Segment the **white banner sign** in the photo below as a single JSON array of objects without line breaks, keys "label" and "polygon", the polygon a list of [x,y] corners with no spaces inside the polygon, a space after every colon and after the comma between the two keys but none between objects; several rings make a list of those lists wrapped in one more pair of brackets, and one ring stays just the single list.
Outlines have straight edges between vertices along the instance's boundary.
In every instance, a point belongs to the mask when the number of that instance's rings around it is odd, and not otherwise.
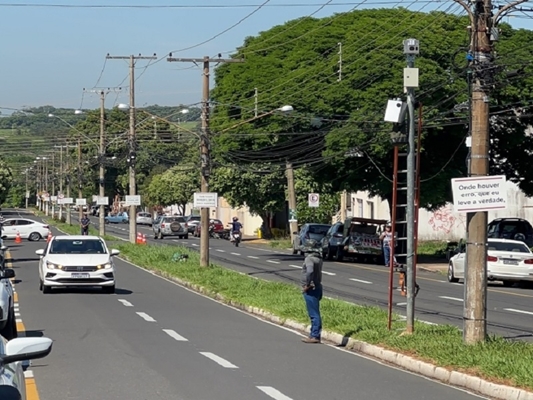
[{"label": "white banner sign", "polygon": [[92,202],[97,202],[98,196],[96,195],[92,195]]},{"label": "white banner sign", "polygon": [[506,177],[502,175],[497,176],[478,177],[462,178],[458,178],[452,179],[452,187],[454,207],[456,212],[465,213],[482,211],[503,210],[507,208],[507,196]]},{"label": "white banner sign", "polygon": [[102,197],[98,196],[96,200],[96,204],[99,205],[109,205],[109,201],[108,197]]},{"label": "white banner sign", "polygon": [[311,207],[319,207],[319,194],[315,193],[310,193],[308,196],[308,206]]},{"label": "white banner sign", "polygon": [[218,205],[218,194],[216,193],[206,193],[202,192],[200,193],[194,193],[194,208],[204,208],[217,207]]},{"label": "white banner sign", "polygon": [[74,203],[73,198],[61,198],[58,200],[58,204],[62,204],[67,205],[72,204]]},{"label": "white banner sign", "polygon": [[52,202],[56,202],[58,198],[57,196],[51,196],[51,200]]},{"label": "white banner sign", "polygon": [[140,206],[141,204],[141,196],[139,195],[129,195],[125,196],[125,205],[128,206]]},{"label": "white banner sign", "polygon": [[76,205],[81,206],[86,205],[86,199],[84,198],[77,198],[76,201]]}]

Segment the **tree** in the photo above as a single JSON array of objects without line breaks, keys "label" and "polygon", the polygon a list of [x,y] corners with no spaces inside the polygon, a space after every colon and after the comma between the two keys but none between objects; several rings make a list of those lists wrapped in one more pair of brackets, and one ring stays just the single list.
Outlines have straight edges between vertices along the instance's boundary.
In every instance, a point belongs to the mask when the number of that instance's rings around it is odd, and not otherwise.
[{"label": "tree", "polygon": [[[420,40],[421,53],[415,64],[420,70],[420,84],[416,96],[423,106],[424,123],[421,160],[421,204],[429,208],[437,208],[451,198],[450,178],[465,175],[467,150],[464,141],[468,131],[468,115],[463,106],[468,99],[466,54],[469,42],[464,28],[469,25],[468,18],[441,12],[422,13],[401,9],[376,9],[358,11],[320,19],[308,18],[292,21],[247,39],[235,53],[235,57],[246,56],[246,63],[228,63],[216,69],[216,85],[211,97],[218,103],[211,119],[212,131],[219,132],[214,143],[233,158],[243,163],[249,162],[249,154],[260,148],[265,152],[303,135],[315,136],[318,116],[319,131],[325,132],[320,162],[314,149],[298,160],[301,166],[308,162],[321,167],[314,177],[319,182],[330,182],[332,193],[342,190],[368,190],[371,194],[391,199],[393,148],[390,139],[391,124],[382,122],[387,99],[402,96],[405,59],[402,53],[402,40],[411,36]],[[533,138],[524,135],[525,128],[533,123],[533,113],[528,112],[533,85],[532,65],[522,61],[533,58],[533,32],[513,29],[502,23],[500,39],[497,44],[496,75],[491,105],[495,118],[502,126],[493,132],[493,171],[502,171],[528,194],[533,195],[533,172],[525,162],[533,150]],[[227,129],[254,116],[254,88],[258,88],[259,109],[269,111],[288,103],[297,111],[290,118],[268,117],[240,125],[235,129]],[[338,81],[338,42],[343,44],[342,80]],[[523,72],[511,79],[508,73],[517,68]],[[272,159],[263,158],[263,162],[277,160],[276,152],[272,151]],[[358,153],[361,157],[346,157],[348,152]],[[225,161],[229,157],[218,154]]]},{"label": "tree", "polygon": [[199,191],[199,177],[197,171],[193,170],[184,171],[178,167],[174,167],[169,170],[152,178],[145,195],[145,202],[152,206],[168,206],[177,204],[183,214],[184,213],[186,204],[193,200],[193,194]]},{"label": "tree", "polygon": [[13,178],[12,171],[4,160],[0,158],[0,204],[3,204],[6,200],[9,194],[10,189],[13,183]]}]

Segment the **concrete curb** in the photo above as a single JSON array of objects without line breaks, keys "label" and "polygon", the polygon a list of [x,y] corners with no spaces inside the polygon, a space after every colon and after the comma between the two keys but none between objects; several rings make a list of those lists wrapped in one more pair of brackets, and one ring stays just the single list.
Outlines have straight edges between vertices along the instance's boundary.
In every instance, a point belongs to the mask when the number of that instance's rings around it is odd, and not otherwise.
[{"label": "concrete curb", "polygon": [[[361,341],[346,337],[336,333],[323,331],[322,336],[325,341],[333,343],[348,350],[365,355],[408,371],[453,386],[466,389],[493,399],[502,400],[533,400],[533,392],[504,385],[496,384],[478,377],[440,367],[434,365],[397,352]],[[308,335],[310,326],[299,322],[279,317],[256,307],[249,306],[236,302],[228,300],[218,293],[213,292],[203,287],[175,277],[163,271],[138,266],[157,275],[174,282],[184,287],[192,290],[273,323],[293,329]],[[118,257],[130,263],[126,257]]]}]

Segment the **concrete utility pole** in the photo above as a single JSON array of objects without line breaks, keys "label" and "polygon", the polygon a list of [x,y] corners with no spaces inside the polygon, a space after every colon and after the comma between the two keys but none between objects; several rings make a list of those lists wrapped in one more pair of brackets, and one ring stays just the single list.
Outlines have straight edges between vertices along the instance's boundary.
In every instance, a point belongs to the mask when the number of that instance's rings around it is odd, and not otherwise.
[{"label": "concrete utility pole", "polygon": [[[493,42],[498,40],[499,33],[496,27],[500,19],[517,5],[527,0],[519,0],[508,4],[500,8],[496,15],[492,14],[493,6],[491,0],[476,0],[471,2],[473,10],[462,0],[454,0],[464,7],[470,18],[471,37],[469,54],[472,85],[471,90],[471,150],[469,176],[479,177],[489,175],[490,126],[489,117],[490,88],[494,82],[495,68],[494,70]],[[486,263],[487,251],[487,232],[488,212],[467,213],[467,227],[466,260],[464,294],[463,331],[463,341],[468,344],[475,344],[485,340],[487,333],[486,309],[487,305],[487,267]]]},{"label": "concrete utility pole", "polygon": [[[68,148],[69,148],[68,144],[68,140],[67,142],[66,149],[67,149],[66,160],[66,174],[67,172],[66,181],[66,198],[70,198],[71,179],[70,162],[69,163],[70,158]],[[71,205],[67,203],[66,208],[66,223],[70,225],[71,223]]]},{"label": "concrete utility pole", "polygon": [[406,331],[408,334],[413,333],[414,329],[415,313],[415,255],[415,221],[416,217],[415,212],[416,182],[415,178],[416,152],[415,106],[416,102],[414,89],[418,86],[418,69],[413,67],[416,55],[419,54],[419,42],[415,39],[408,39],[403,42],[404,46],[404,53],[407,58],[407,68],[404,69],[404,86],[407,90],[407,99],[409,126],[408,141],[407,168],[407,197],[406,218],[407,222],[406,269],[407,298],[406,315]]},{"label": "concrete utility pole", "polygon": [[[44,157],[44,161],[45,161],[44,165],[45,171],[45,192],[49,195],[48,187],[48,158],[46,157]],[[49,196],[48,197],[49,201],[47,202],[45,202],[45,215],[48,216],[49,214],[49,210],[50,196]]]},{"label": "concrete utility pole", "polygon": [[[83,196],[82,187],[83,187],[82,182],[82,155],[81,138],[78,138],[78,192],[78,197],[80,200]],[[83,217],[83,207],[81,204],[79,207],[79,216],[78,214],[80,224]]]},{"label": "concrete utility pole", "polygon": [[[201,152],[201,192],[209,192],[210,160],[209,124],[210,108],[209,110],[210,91],[209,87],[210,67],[210,63],[241,63],[245,60],[233,59],[211,58],[207,56],[200,58],[173,58],[170,53],[167,62],[190,62],[203,64],[203,91],[202,124],[201,142],[200,146]],[[201,209],[200,261],[200,265],[205,267],[209,266],[209,208],[205,207]]]},{"label": "concrete utility pole", "polygon": [[[53,153],[52,156],[52,190],[51,197],[54,196],[56,196],[55,189],[55,183],[56,179],[55,178],[56,174],[55,167],[55,153]],[[55,216],[55,205],[53,201],[50,201],[51,205],[52,217],[53,219]],[[57,196],[56,198],[56,203],[57,201]]]},{"label": "concrete utility pole", "polygon": [[297,205],[295,189],[294,180],[294,172],[292,163],[286,160],[286,173],[288,193],[289,212],[289,216],[290,232],[291,242],[293,242],[295,235],[298,231],[297,215],[296,211]]},{"label": "concrete utility pole", "polygon": [[25,176],[25,208],[28,209],[29,196],[28,195],[28,169],[26,169]]},{"label": "concrete utility pole", "polygon": [[[106,59],[114,59],[129,60],[130,80],[129,90],[130,94],[129,114],[130,118],[129,129],[129,154],[128,158],[129,170],[129,192],[130,196],[136,196],[136,172],[135,168],[136,160],[136,120],[135,97],[135,64],[136,60],[156,60],[157,58],[154,52],[154,56],[141,56],[140,54],[137,56],[132,55],[128,56],[111,56],[107,54]],[[135,244],[136,242],[137,231],[136,220],[136,205],[130,205],[129,210],[129,242]]]},{"label": "concrete utility pole", "polygon": [[[64,172],[63,157],[63,148],[64,147],[60,146],[60,155],[59,176],[59,194],[63,195],[63,176]],[[63,203],[59,204],[59,197],[58,195],[59,213],[59,218],[60,222],[62,220],[63,212]]]}]

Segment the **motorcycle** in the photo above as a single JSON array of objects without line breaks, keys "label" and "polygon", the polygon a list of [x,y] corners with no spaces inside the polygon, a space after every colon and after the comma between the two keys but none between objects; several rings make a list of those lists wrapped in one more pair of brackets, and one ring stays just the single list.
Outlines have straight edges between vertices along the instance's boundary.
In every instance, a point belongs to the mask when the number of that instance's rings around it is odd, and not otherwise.
[{"label": "motorcycle", "polygon": [[214,225],[210,225],[209,230],[209,237],[212,238],[217,239],[221,239],[221,236],[213,229],[215,228]]},{"label": "motorcycle", "polygon": [[237,247],[238,247],[241,240],[241,236],[240,233],[236,232],[232,233],[233,242],[236,248]]}]

